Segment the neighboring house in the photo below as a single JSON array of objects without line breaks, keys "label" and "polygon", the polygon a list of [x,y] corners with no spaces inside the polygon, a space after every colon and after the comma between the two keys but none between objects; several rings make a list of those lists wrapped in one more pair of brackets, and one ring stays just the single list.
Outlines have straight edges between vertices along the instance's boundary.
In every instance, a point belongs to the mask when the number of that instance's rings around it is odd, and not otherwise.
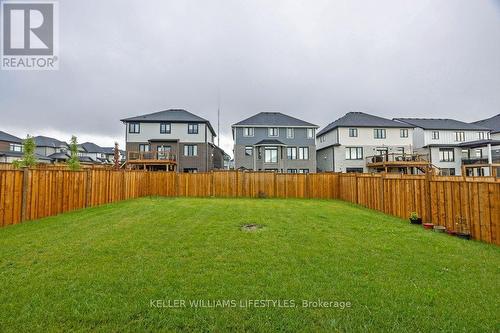
[{"label": "neighboring house", "polygon": [[[342,117],[329,124],[317,134],[317,162],[319,171],[352,172],[389,171],[385,168],[389,165],[398,172],[416,173],[416,170],[409,170],[406,161],[413,159],[412,139],[413,129],[411,125],[360,112],[349,112]],[[424,163],[419,166],[424,167]]]},{"label": "neighboring house", "polygon": [[471,124],[451,119],[396,118],[395,120],[414,126],[413,139],[414,149],[419,152],[424,154],[428,154],[430,163],[440,169],[442,175],[462,175],[462,165],[485,159],[487,162],[488,156],[488,146],[490,139],[490,130],[482,126],[475,124]]},{"label": "neighboring house", "polygon": [[[490,139],[500,141],[500,114],[499,114],[489,118],[474,122],[474,124],[485,127],[491,129],[490,135]],[[496,143],[493,147],[492,156],[494,161],[495,161],[500,164],[500,145]]]},{"label": "neighboring house", "polygon": [[86,143],[79,144],[78,147],[78,156],[81,157],[87,157],[93,161],[95,163],[108,163],[108,162],[105,149],[92,142],[84,142]]},{"label": "neighboring house", "polygon": [[[104,152],[105,150],[106,159],[108,163],[114,163],[114,158],[115,148],[113,147],[103,147]],[[126,152],[123,150],[118,150],[119,156],[119,160],[121,165],[125,160]]]},{"label": "neighboring house", "polygon": [[[11,163],[22,158],[23,156],[23,141],[22,139],[2,131],[0,131],[0,162],[5,163]],[[37,162],[42,163],[50,163],[51,159],[41,155],[36,152],[35,155]]]},{"label": "neighboring house", "polygon": [[265,171],[273,171],[291,173],[303,173],[316,172],[316,155],[315,132],[319,126],[278,112],[262,112],[232,125],[232,130],[234,142],[234,152],[235,168],[242,170]]},{"label": "neighboring house", "polygon": [[223,151],[214,144],[215,132],[209,121],[182,109],[171,109],[158,112],[120,120],[126,125],[126,140],[127,166],[152,170],[176,170],[182,172],[201,172],[223,168]]},{"label": "neighboring house", "polygon": [[52,157],[50,155],[62,153],[64,154],[69,151],[69,147],[67,143],[54,138],[43,136],[36,136],[34,138],[36,146],[36,150],[37,154],[48,157]]}]

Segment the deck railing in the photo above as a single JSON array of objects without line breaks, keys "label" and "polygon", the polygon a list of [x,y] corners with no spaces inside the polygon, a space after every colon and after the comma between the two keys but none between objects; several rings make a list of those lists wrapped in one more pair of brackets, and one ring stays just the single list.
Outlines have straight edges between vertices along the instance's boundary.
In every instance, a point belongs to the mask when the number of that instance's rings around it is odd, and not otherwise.
[{"label": "deck railing", "polygon": [[391,153],[379,155],[370,156],[366,157],[366,163],[369,164],[375,163],[396,162],[428,162],[429,160],[428,154],[423,154]]},{"label": "deck railing", "polygon": [[169,152],[159,151],[130,151],[128,152],[127,153],[128,161],[146,160],[151,161],[155,160],[158,161],[176,161],[176,155]]}]

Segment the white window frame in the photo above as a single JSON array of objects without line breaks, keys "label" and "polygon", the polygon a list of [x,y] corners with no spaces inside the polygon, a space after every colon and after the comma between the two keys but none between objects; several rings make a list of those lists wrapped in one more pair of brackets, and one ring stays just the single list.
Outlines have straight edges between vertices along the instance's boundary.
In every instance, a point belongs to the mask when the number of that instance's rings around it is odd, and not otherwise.
[{"label": "white window frame", "polygon": [[[264,150],[264,163],[267,163],[274,164],[278,162],[278,147],[265,147]],[[268,152],[274,152],[275,150],[276,154],[275,156],[271,154],[271,155],[268,156]]]},{"label": "white window frame", "polygon": [[294,137],[294,128],[287,128],[286,131],[286,137],[289,138],[293,139]]},{"label": "white window frame", "polygon": [[455,160],[455,149],[453,148],[439,148],[439,161],[442,162],[454,162]]},{"label": "white window frame", "polygon": [[[386,139],[386,129],[379,128],[375,128],[374,131],[374,139]],[[382,134],[382,136],[377,135],[379,134]]]},{"label": "white window frame", "polygon": [[358,129],[356,128],[350,128],[349,127],[348,132],[349,137],[358,137]]},{"label": "white window frame", "polygon": [[[287,159],[290,160],[296,160],[297,158],[297,147],[287,147]],[[291,153],[291,154],[289,153],[290,151]]]},{"label": "white window frame", "polygon": [[298,150],[298,159],[301,160],[309,160],[309,147],[299,147]]},{"label": "white window frame", "polygon": [[[251,146],[245,146],[245,156],[253,156],[253,147]],[[247,152],[249,151],[250,153]]]},{"label": "white window frame", "polygon": [[17,152],[23,152],[23,146],[22,144],[10,143],[9,147],[10,151]]},{"label": "white window frame", "polygon": [[198,153],[198,146],[196,145],[184,145],[184,156],[189,156],[191,157],[198,156],[197,151]]},{"label": "white window frame", "polygon": [[464,142],[465,140],[465,132],[463,131],[459,131],[455,132],[455,141],[460,142]]},{"label": "white window frame", "polygon": [[275,127],[271,127],[269,128],[268,129],[268,136],[271,137],[279,137],[279,128]]},{"label": "white window frame", "polygon": [[409,130],[407,129],[400,129],[400,138],[408,138],[409,136]]},{"label": "white window frame", "polygon": [[306,134],[308,139],[313,139],[315,136],[315,129],[313,128],[307,128],[307,134]]},{"label": "white window frame", "polygon": [[438,131],[432,131],[432,137],[431,135],[432,140],[439,140],[440,136],[440,132]]},{"label": "white window frame", "polygon": [[485,138],[486,137],[484,132],[478,132],[478,139],[480,140],[484,140]]},{"label": "white window frame", "polygon": [[244,127],[243,130],[243,136],[246,137],[253,137],[254,135],[254,128],[252,127]]},{"label": "white window frame", "polygon": [[128,123],[128,133],[135,134],[139,134],[140,132],[140,123],[138,122],[132,122]]},{"label": "white window frame", "polygon": [[162,122],[161,124],[160,122],[160,134],[171,134],[171,123],[166,122]]},{"label": "white window frame", "polygon": [[189,123],[188,124],[188,134],[199,134],[199,124]]},{"label": "white window frame", "polygon": [[363,160],[363,147],[346,147],[345,150],[345,159],[348,160]]}]

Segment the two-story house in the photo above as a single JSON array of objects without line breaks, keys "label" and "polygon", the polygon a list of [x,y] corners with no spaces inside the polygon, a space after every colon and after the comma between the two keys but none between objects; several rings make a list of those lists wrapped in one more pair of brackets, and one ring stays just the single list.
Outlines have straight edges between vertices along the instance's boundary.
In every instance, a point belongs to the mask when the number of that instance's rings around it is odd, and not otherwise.
[{"label": "two-story house", "polygon": [[186,172],[202,172],[223,168],[223,151],[214,144],[216,134],[209,121],[183,109],[171,109],[163,111],[127,118],[121,120],[126,126],[126,140],[127,166],[133,168],[140,168],[152,170],[164,170]]},{"label": "two-story house", "polygon": [[414,126],[413,136],[414,150],[429,155],[429,162],[433,165],[437,167],[442,175],[462,175],[462,164],[475,159],[487,159],[491,153],[484,142],[490,139],[490,130],[480,125],[467,123],[452,119],[408,118],[396,118],[395,120]]},{"label": "two-story house", "polygon": [[[22,158],[23,156],[23,141],[22,139],[2,131],[0,131],[0,162],[5,163],[11,163]],[[35,155],[38,163],[50,163],[51,159],[45,156],[40,154],[36,150]]]},{"label": "two-story house", "polygon": [[406,163],[408,159],[413,159],[412,142],[413,126],[403,123],[380,117],[361,112],[349,112],[342,117],[329,124],[317,134],[317,162],[319,171],[354,172],[387,171],[387,165],[399,172],[409,172]]},{"label": "two-story house", "polygon": [[108,162],[105,149],[92,142],[84,142],[86,143],[79,144],[78,147],[78,156],[81,157],[86,157],[93,161],[93,163],[108,163]]},{"label": "two-story house", "polygon": [[315,133],[318,126],[302,120],[277,112],[262,112],[232,125],[232,131],[234,143],[234,152],[235,168],[240,169],[258,171],[273,171],[291,173],[303,173],[316,172],[316,156]]},{"label": "two-story house", "polygon": [[44,156],[49,157],[54,154],[64,154],[69,151],[69,147],[67,143],[54,138],[43,136],[36,136],[34,138],[36,146],[36,150],[37,154]]}]

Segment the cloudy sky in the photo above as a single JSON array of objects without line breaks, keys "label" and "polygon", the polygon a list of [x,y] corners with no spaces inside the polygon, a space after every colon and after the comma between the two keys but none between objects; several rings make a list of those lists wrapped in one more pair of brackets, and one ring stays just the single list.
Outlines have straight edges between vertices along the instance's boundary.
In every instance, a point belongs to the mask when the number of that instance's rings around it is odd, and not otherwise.
[{"label": "cloudy sky", "polygon": [[366,0],[238,1],[232,0],[188,1],[87,0],[83,1],[60,1],[60,70],[52,72],[0,72],[0,129],[19,136],[45,134],[68,140],[71,134],[77,135],[80,142],[90,140],[110,147],[115,140],[123,144],[125,129],[118,119],[173,108],[183,108],[208,119],[216,126],[219,95],[222,110],[221,125],[221,146],[231,152],[230,125],[260,111],[280,111],[323,126],[350,111],[362,111],[386,117],[452,117],[470,122],[500,113],[500,0]]}]

